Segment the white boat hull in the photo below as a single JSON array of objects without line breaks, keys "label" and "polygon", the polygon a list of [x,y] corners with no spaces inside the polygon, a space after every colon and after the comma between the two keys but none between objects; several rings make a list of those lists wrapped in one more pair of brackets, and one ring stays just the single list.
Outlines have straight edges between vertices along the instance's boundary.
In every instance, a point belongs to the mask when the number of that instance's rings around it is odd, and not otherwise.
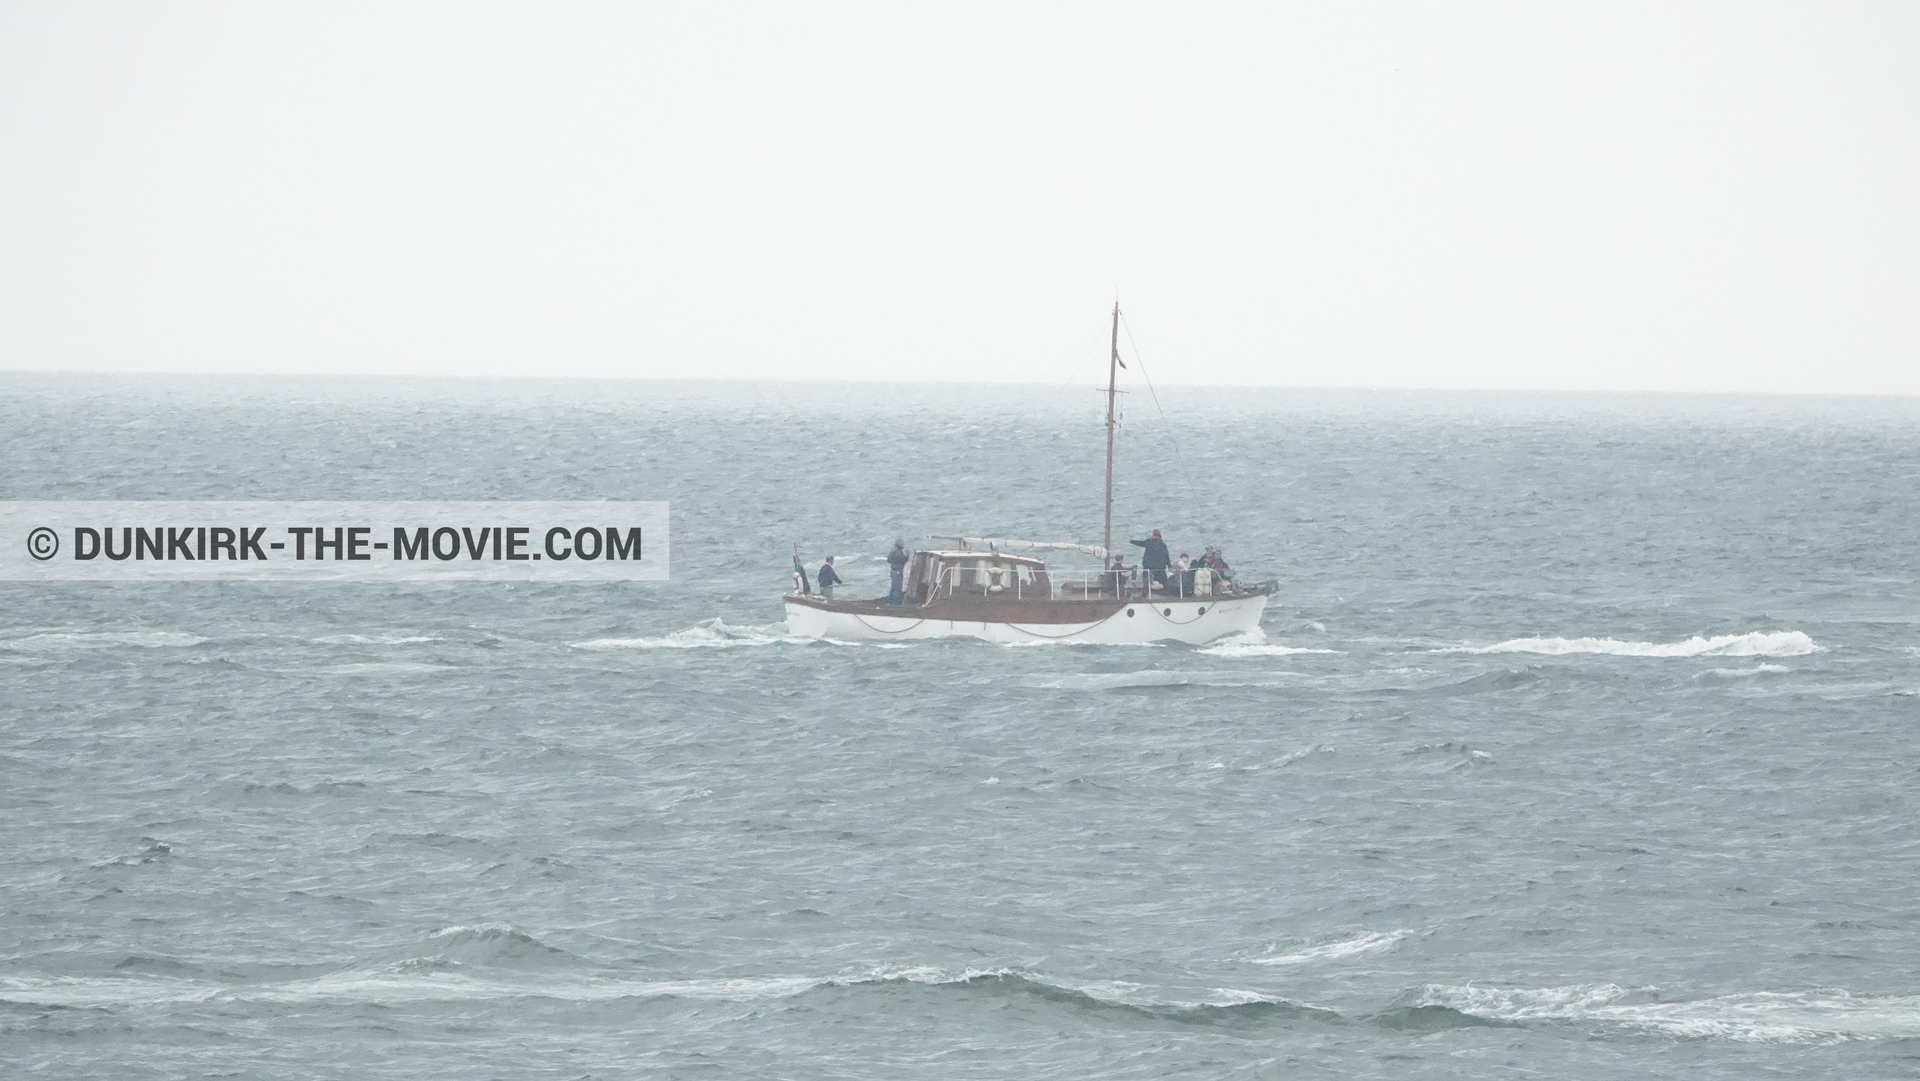
[{"label": "white boat hull", "polygon": [[1095,644],[1142,644],[1169,640],[1201,645],[1225,636],[1257,629],[1269,596],[1265,592],[1238,597],[1140,600],[1128,603],[1104,619],[1078,623],[1031,623],[927,618],[906,607],[897,614],[838,611],[790,598],[785,603],[789,632],[795,635],[847,641],[906,640],[952,637],[971,637],[1004,644],[1055,642]]}]

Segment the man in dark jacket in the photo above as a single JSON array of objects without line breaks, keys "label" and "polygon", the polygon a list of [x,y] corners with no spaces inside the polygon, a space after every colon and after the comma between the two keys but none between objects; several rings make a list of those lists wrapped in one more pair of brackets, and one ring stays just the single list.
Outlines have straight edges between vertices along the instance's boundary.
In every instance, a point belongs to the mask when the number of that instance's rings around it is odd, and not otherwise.
[{"label": "man in dark jacket", "polygon": [[1167,580],[1166,572],[1171,563],[1169,552],[1161,536],[1160,530],[1155,529],[1148,540],[1131,540],[1130,543],[1144,548],[1140,566],[1148,571],[1154,583],[1164,588]]},{"label": "man in dark jacket", "polygon": [[833,566],[833,556],[828,556],[814,578],[824,600],[831,601],[833,597],[833,587],[843,583]]},{"label": "man in dark jacket", "polygon": [[904,572],[910,556],[904,547],[903,541],[897,539],[887,558],[890,568],[891,581],[888,602],[892,604],[901,604],[904,598],[903,583]]}]

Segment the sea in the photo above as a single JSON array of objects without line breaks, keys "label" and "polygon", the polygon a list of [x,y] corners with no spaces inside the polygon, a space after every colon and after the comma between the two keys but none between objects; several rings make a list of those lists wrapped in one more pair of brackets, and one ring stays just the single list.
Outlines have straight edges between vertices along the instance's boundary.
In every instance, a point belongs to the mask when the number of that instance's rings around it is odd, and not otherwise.
[{"label": "sea", "polygon": [[355,379],[0,373],[0,499],[665,500],[671,503],[671,580],[615,583],[0,583],[0,1074],[42,1078],[1881,1078],[1920,1074],[1920,606],[1920,399],[1133,388],[1118,437],[1114,530],[1128,540],[1161,528],[1176,554],[1218,545],[1242,581],[1274,585],[1261,631],[1202,646],[853,642],[798,639],[782,623],[793,560],[834,556],[853,596],[885,592],[887,547],[950,534],[1098,543],[1105,444],[1101,396],[1085,386]]}]

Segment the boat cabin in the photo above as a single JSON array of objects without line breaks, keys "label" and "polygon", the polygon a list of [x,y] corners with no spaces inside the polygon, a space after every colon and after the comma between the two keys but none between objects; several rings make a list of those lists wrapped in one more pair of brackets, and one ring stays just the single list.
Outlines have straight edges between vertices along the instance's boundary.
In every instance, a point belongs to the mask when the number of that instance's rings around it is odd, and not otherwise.
[{"label": "boat cabin", "polygon": [[989,550],[947,550],[943,551],[918,551],[913,554],[905,584],[906,596],[912,604],[923,604],[937,596],[982,596],[1006,599],[1050,599],[1054,591],[1044,564],[1040,559]]}]

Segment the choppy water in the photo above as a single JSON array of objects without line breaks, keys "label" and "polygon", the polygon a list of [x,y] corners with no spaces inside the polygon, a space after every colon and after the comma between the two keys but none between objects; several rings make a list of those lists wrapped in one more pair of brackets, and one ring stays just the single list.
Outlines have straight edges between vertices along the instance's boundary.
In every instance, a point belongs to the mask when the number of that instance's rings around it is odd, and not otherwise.
[{"label": "choppy water", "polygon": [[856,588],[879,588],[887,542],[950,530],[1077,540],[1096,533],[1100,439],[1093,396],[1083,390],[87,379],[0,375],[4,498],[671,499],[675,581],[592,586],[272,584],[0,585],[0,1058],[21,1071],[72,1077],[1064,1077],[1910,1076],[1920,1064],[1914,725],[1919,716],[1920,402],[1163,391],[1179,445],[1133,401],[1117,518],[1135,534],[1158,525],[1180,549],[1221,542],[1238,568],[1281,583],[1262,635],[1205,648],[834,644],[788,639],[778,621],[791,544],[839,556]]}]

